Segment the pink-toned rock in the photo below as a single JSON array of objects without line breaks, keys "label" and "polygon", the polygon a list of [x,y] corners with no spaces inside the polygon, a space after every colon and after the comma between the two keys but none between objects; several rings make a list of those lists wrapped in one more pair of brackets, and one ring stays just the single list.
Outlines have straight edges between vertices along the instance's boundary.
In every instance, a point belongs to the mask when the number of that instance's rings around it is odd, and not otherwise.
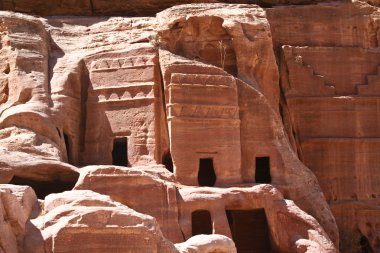
[{"label": "pink-toned rock", "polygon": [[[157,49],[149,45],[131,46],[126,52],[110,53],[101,53],[88,57],[85,61],[89,70],[89,83],[87,99],[86,124],[94,126],[86,130],[85,134],[84,155],[81,162],[85,164],[113,164],[112,149],[117,145],[127,145],[128,150],[126,163],[117,165],[132,166],[155,164],[160,163],[165,152],[165,137],[166,129],[164,124],[160,125],[158,123],[164,121],[157,53]],[[134,115],[128,118],[127,115]]]},{"label": "pink-toned rock", "polygon": [[[21,12],[37,15],[46,16],[57,16],[61,15],[76,16],[119,16],[123,15],[138,16],[144,15],[149,16],[153,15],[158,12],[175,5],[181,4],[204,3],[218,3],[222,2],[229,3],[252,3],[252,0],[183,0],[180,2],[172,0],[146,0],[135,2],[137,1],[97,0],[67,0],[63,1],[53,0],[49,1],[35,0],[32,2],[25,0],[5,0],[0,3],[0,10],[5,10]],[[265,6],[295,4],[312,4],[326,1],[324,0],[260,0],[255,3]],[[377,3],[376,0],[371,0],[370,3]],[[344,2],[347,0],[339,0]]]},{"label": "pink-toned rock", "polygon": [[[264,230],[269,229],[271,248],[285,252],[330,252],[336,252],[334,245],[316,220],[302,211],[291,201],[283,199],[281,193],[271,186],[265,185],[224,188],[201,188],[181,186],[175,181],[171,173],[167,172],[163,167],[157,166],[129,168],[106,166],[90,166],[82,169],[81,174],[75,189],[79,190],[90,189],[110,196],[114,199],[134,209],[151,215],[157,219],[161,229],[169,240],[180,242],[187,239],[180,248],[184,250],[197,241],[194,237],[194,223],[198,222],[193,216],[195,212],[200,210],[209,212],[211,216],[210,224],[213,224],[210,231],[215,234],[220,234],[231,237],[234,230],[228,223],[226,213],[236,210],[257,212],[263,210],[268,220],[268,224],[256,223],[251,226],[258,226]],[[70,195],[70,192],[49,195],[45,200],[45,211],[47,212],[67,202],[78,203],[82,205],[97,206],[97,202],[89,197],[90,191],[73,191],[78,193]],[[213,250],[213,245],[224,248],[223,243],[208,243],[211,238],[205,238],[205,243],[199,242],[196,250]],[[207,227],[207,220],[203,220],[203,226]],[[184,237],[178,237],[179,230]],[[288,229],[292,225],[294,229]],[[263,241],[268,240],[263,237]],[[227,247],[226,252],[230,252]]]},{"label": "pink-toned rock", "polygon": [[379,34],[378,30],[379,24],[378,20],[379,16],[378,8],[372,6],[362,1],[352,1],[345,3],[330,2],[313,5],[289,6],[285,6],[267,9],[267,16],[271,29],[274,47],[278,50],[282,45],[303,46],[328,46],[347,47],[356,46],[364,48],[374,48],[379,46]]},{"label": "pink-toned rock", "polygon": [[108,195],[113,199],[135,210],[155,217],[164,236],[173,242],[182,242],[183,238],[178,223],[178,212],[176,192],[173,175],[162,166],[151,166],[130,168],[110,166],[89,166],[81,169],[81,174],[74,189],[79,190],[91,190]]},{"label": "pink-toned rock", "polygon": [[53,122],[49,106],[48,85],[48,35],[40,19],[24,15],[1,12],[1,31],[4,35],[1,39],[2,46],[0,56],[3,60],[0,77],[2,84],[1,94],[3,98],[0,103],[0,118],[1,158],[2,164],[0,170],[0,174],[6,174],[6,178],[1,178],[2,182],[9,183],[12,175],[37,180],[52,180],[60,178],[66,181],[74,181],[77,175],[75,167],[61,162],[66,158],[59,140],[59,136]]},{"label": "pink-toned rock", "polygon": [[25,227],[34,206],[37,202],[37,198],[34,192],[30,187],[2,184],[0,184],[0,248],[2,253],[12,253],[23,252],[23,243],[25,232]]},{"label": "pink-toned rock", "polygon": [[[300,154],[303,161],[316,175],[326,198],[331,207],[343,237],[342,251],[348,251],[354,248],[351,243],[358,245],[361,238],[371,238],[371,246],[376,249],[376,237],[369,233],[363,226],[358,214],[363,209],[378,212],[377,194],[380,190],[378,183],[379,173],[374,166],[377,162],[376,154],[379,147],[377,122],[372,120],[377,116],[377,110],[379,75],[379,53],[375,50],[352,47],[299,47],[283,46],[282,51],[282,88],[286,101],[287,118],[291,124],[293,130],[287,129],[289,136],[293,136],[295,140],[295,146]],[[373,223],[367,220],[368,226],[375,226],[376,218],[372,217]],[[346,210],[353,208],[350,212]],[[350,75],[345,74],[350,71]]]},{"label": "pink-toned rock", "polygon": [[171,156],[173,160],[175,176],[180,183],[188,185],[203,185],[198,176],[200,159],[212,159],[215,166],[215,185],[222,185],[242,182],[240,170],[241,166],[240,139],[240,126],[237,90],[235,78],[218,68],[208,65],[182,59],[165,51],[160,51],[161,62],[165,84],[164,88],[166,101]]},{"label": "pink-toned rock", "polygon": [[[45,198],[43,215],[31,221],[38,230],[30,231],[25,240],[24,252],[81,252],[89,250],[96,252],[112,252],[116,251],[177,253],[204,252],[218,252],[232,253],[237,252],[231,239],[220,235],[201,235],[199,240],[195,237],[181,244],[174,245],[163,236],[155,219],[151,216],[139,213],[120,203],[113,200],[108,196],[99,194],[88,190],[75,190],[58,194],[52,194]],[[36,243],[39,234],[41,237],[40,244]]]},{"label": "pink-toned rock", "polygon": [[188,5],[176,6],[159,13],[157,17],[159,24],[160,45],[175,54],[217,66],[260,90],[267,98],[271,106],[276,110],[278,109],[279,93],[278,84],[279,80],[278,71],[272,45],[272,40],[270,32],[270,27],[263,9],[254,5],[199,4],[201,5]]},{"label": "pink-toned rock", "polygon": [[[16,223],[5,221],[0,239],[7,251],[24,248],[24,252],[87,251],[94,246],[98,251],[116,250],[179,252],[236,251],[230,240],[215,234],[221,234],[234,240],[237,251],[252,250],[288,252],[336,252],[339,246],[342,253],[378,250],[379,241],[378,228],[379,221],[377,139],[378,131],[379,59],[378,55],[380,16],[378,8],[362,2],[262,8],[256,5],[223,4],[219,3],[176,6],[150,17],[53,17],[39,18],[16,13],[0,12],[0,182],[33,186],[39,199],[46,199],[41,211],[36,200],[23,192],[4,190],[8,205],[19,199],[14,216]],[[54,7],[57,13],[81,13],[83,9],[93,8],[86,15],[112,13],[143,4],[125,2],[113,5],[106,1],[79,2],[70,7],[71,1],[64,1],[57,7],[54,1],[45,2],[2,1],[0,8],[47,12]],[[151,1],[146,10],[156,10],[168,3]],[[56,195],[48,194],[72,189],[80,174],[75,190]],[[248,247],[244,238],[254,238]],[[280,2],[304,3],[297,0]],[[20,243],[26,233],[25,244]],[[116,246],[106,244],[114,240]],[[135,228],[141,236],[134,234]]]},{"label": "pink-toned rock", "polygon": [[[271,184],[277,187],[305,211],[317,218],[334,242],[338,244],[338,231],[332,214],[320,190],[316,178],[301,162],[293,151],[284,131],[281,120],[266,98],[258,90],[210,65],[201,64],[172,54],[166,51],[160,50],[161,67],[165,86],[165,95],[168,111],[170,145],[174,168],[174,174],[180,183],[188,185],[199,185],[199,160],[203,158],[212,158],[215,169],[215,183],[207,186],[231,186],[231,183],[260,182],[256,176],[257,170],[257,158],[266,157],[269,161]],[[227,115],[224,104],[238,101],[239,111],[231,111]],[[219,89],[225,100],[219,100],[222,96],[216,97],[212,95]],[[221,78],[230,79],[229,86],[221,83]],[[192,93],[195,88],[200,89],[200,93]],[[203,106],[207,108],[207,112],[202,114]],[[198,104],[189,104],[196,100]],[[240,138],[233,138],[239,133]],[[211,83],[218,78],[219,82]],[[189,106],[193,111],[186,110]]]},{"label": "pink-toned rock", "polygon": [[210,253],[216,252],[223,253],[237,253],[236,248],[233,241],[228,237],[221,235],[216,234],[212,235],[197,235],[192,237],[183,243],[179,243],[175,245],[179,252],[184,253],[197,253],[195,252]]},{"label": "pink-toned rock", "polygon": [[[153,217],[139,213],[119,203],[114,201],[108,197],[91,191],[72,191],[59,194],[53,194],[47,197],[45,201],[46,207],[44,215],[32,221],[39,229],[43,238],[43,245],[33,248],[25,248],[26,252],[83,252],[91,250],[91,252],[117,252],[121,251],[140,252],[176,252],[174,246],[163,237],[157,223]],[[33,242],[27,238],[26,243],[30,246]],[[33,239],[33,234],[31,234],[29,239]]]},{"label": "pink-toned rock", "polygon": [[[213,233],[220,234],[230,237],[232,236],[238,250],[242,250],[250,243],[244,239],[244,236],[234,224],[239,224],[243,227],[245,222],[253,227],[257,227],[256,236],[259,237],[259,233],[266,233],[257,231],[269,229],[268,234],[270,234],[270,246],[267,238],[261,237],[255,243],[255,247],[264,251],[272,250],[283,252],[338,252],[333,243],[329,238],[327,234],[314,218],[301,210],[291,201],[285,200],[278,190],[269,185],[258,185],[252,187],[210,188],[200,188],[184,187],[179,190],[180,195],[179,208],[180,214],[179,221],[185,238],[189,238],[194,232],[195,213],[200,210],[204,212],[208,212],[210,216],[210,223]],[[254,218],[260,216],[260,212],[264,213],[265,221],[259,221]],[[202,219],[203,226],[207,226],[207,219],[198,216],[198,219]]]},{"label": "pink-toned rock", "polygon": [[0,147],[2,160],[1,162],[0,175],[5,175],[0,178],[5,183],[10,183],[14,175],[15,176],[40,181],[46,181],[59,179],[63,181],[74,181],[78,177],[77,168],[69,164],[61,162],[61,153],[58,146],[48,138],[27,129],[13,127],[9,127],[0,130]]}]

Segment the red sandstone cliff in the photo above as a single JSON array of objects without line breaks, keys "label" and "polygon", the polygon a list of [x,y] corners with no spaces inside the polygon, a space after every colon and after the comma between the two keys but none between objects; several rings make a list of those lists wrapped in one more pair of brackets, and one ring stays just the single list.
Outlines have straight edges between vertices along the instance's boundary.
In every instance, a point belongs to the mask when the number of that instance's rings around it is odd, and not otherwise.
[{"label": "red sandstone cliff", "polygon": [[376,1],[366,2],[284,1],[263,0],[255,3],[247,1],[183,1],[192,4],[175,6],[175,1],[42,1],[2,0],[1,5],[0,26],[0,252],[249,252],[380,252],[380,178],[378,104],[380,97],[380,13]]}]

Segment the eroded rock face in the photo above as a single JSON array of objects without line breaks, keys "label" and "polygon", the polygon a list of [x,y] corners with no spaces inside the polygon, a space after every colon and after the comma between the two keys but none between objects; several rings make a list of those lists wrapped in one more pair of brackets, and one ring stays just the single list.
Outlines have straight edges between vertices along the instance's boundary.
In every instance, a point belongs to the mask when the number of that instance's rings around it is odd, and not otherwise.
[{"label": "eroded rock face", "polygon": [[[43,245],[33,246],[35,236],[32,232],[26,240],[26,252],[82,252],[90,250],[96,252],[100,252],[121,251],[127,250],[133,252],[175,252],[174,246],[164,239],[154,218],[150,216],[139,213],[119,203],[114,201],[108,197],[91,191],[73,191],[60,194],[53,194],[48,196],[45,200],[45,214],[36,219],[31,222],[40,230],[34,233],[40,233],[43,240]],[[112,245],[108,244],[112,240]]]},{"label": "eroded rock face", "polygon": [[2,95],[3,99],[0,105],[1,144],[2,154],[0,173],[2,176],[0,181],[7,184],[15,176],[40,181],[52,180],[75,181],[77,177],[77,168],[63,162],[67,159],[64,153],[64,148],[52,120],[50,107],[51,99],[49,95],[48,80],[48,35],[41,21],[35,18],[16,14],[2,13],[1,28],[3,36],[1,40],[2,46],[0,54],[3,60],[2,85],[3,83]]},{"label": "eroded rock face", "polygon": [[18,186],[14,185],[0,184],[0,244],[1,252],[23,252],[25,229],[27,223],[37,202],[37,198],[32,188],[27,186]]},{"label": "eroded rock face", "polygon": [[[15,0],[11,1],[5,0],[0,3],[0,9],[45,16],[50,15],[93,16],[115,16],[119,15],[140,16],[152,16],[161,11],[174,5],[178,5],[178,1],[168,0],[146,0],[138,2],[110,0],[112,1],[98,0],[71,0],[61,1],[55,0],[47,2],[46,1],[38,0],[31,2],[24,0]],[[325,0],[261,0],[254,3],[265,6],[291,4],[309,4],[321,2]],[[204,3],[219,3],[223,2],[228,3],[246,3],[251,4],[252,0],[184,0],[179,3],[181,4]],[[370,2],[374,4],[378,4],[377,0],[371,0]]]},{"label": "eroded rock face", "polygon": [[[215,188],[195,188],[185,187],[179,190],[181,197],[179,204],[180,214],[180,223],[184,234],[186,238],[191,236],[191,229],[189,225],[193,223],[192,227],[193,231],[195,219],[194,213],[200,210],[206,211],[210,213],[214,232],[235,238],[237,250],[242,250],[247,246],[242,243],[248,243],[241,237],[245,236],[239,231],[239,225],[244,228],[244,223],[249,223],[253,217],[260,215],[260,209],[265,213],[266,221],[268,225],[270,237],[270,247],[265,248],[265,236],[255,245],[263,251],[271,249],[275,251],[286,252],[336,252],[336,249],[331,241],[325,241],[328,237],[324,230],[321,228],[316,220],[299,209],[292,201],[284,200],[279,191],[268,185],[262,185],[250,187],[233,187],[225,189]],[[261,230],[265,228],[257,223],[256,226],[260,226]]]},{"label": "eroded rock face", "polygon": [[[198,252],[217,252],[234,253],[236,249],[232,240],[220,235],[200,235],[200,240],[193,238],[181,244],[174,245],[163,236],[155,219],[151,216],[139,213],[120,203],[113,200],[108,196],[88,190],[73,190],[73,191],[50,195],[45,199],[43,214],[37,218],[32,220],[25,242],[24,248],[25,252],[81,252],[90,250],[96,252],[126,251],[133,252],[152,252],[175,253]],[[112,239],[112,245],[109,244]]]},{"label": "eroded rock face", "polygon": [[378,30],[378,8],[359,1],[351,3],[341,4],[327,3],[309,6],[286,6],[277,8],[267,9],[267,17],[270,24],[273,38],[273,44],[277,49],[283,45],[304,46],[328,46],[374,48],[378,46],[379,35]]},{"label": "eroded rock face", "polygon": [[[158,14],[160,42],[164,48],[176,54],[187,58],[214,65],[239,78],[261,91],[266,97],[275,110],[278,109],[277,105],[279,100],[278,79],[278,71],[273,50],[269,24],[264,10],[260,8],[252,8],[252,5],[234,5],[212,4],[206,4],[202,5],[186,5],[173,7]],[[198,13],[202,13],[201,17]]]},{"label": "eroded rock face", "polygon": [[[350,252],[377,252],[379,245],[379,225],[377,137],[377,96],[379,92],[379,9],[364,2],[315,4],[309,1],[264,1],[269,5],[292,3],[308,5],[274,7],[265,9],[253,4],[208,3],[174,6],[152,17],[33,17],[18,13],[0,12],[0,182],[33,186],[39,202],[30,187],[0,186],[1,205],[0,252],[81,252],[85,251],[178,252],[238,252],[242,251],[311,252]],[[173,1],[144,1],[145,9],[140,8],[142,3],[102,1],[28,3],[18,0],[1,2],[0,8],[40,14],[97,15],[155,13],[173,5]]]},{"label": "eroded rock face", "polygon": [[[334,241],[338,241],[337,227],[321,192],[312,190],[320,188],[314,176],[298,159],[293,153],[283,130],[281,120],[269,103],[261,93],[242,81],[227,74],[212,66],[202,64],[179,57],[164,51],[160,51],[165,88],[165,94],[168,111],[167,111],[171,153],[176,177],[180,183],[188,185],[201,184],[199,171],[200,159],[211,158],[215,169],[215,182],[207,182],[202,186],[222,186],[227,184],[257,182],[271,183],[282,190],[287,196],[295,201],[298,205],[318,219]],[[270,166],[270,178],[260,178],[259,172],[255,169],[258,158],[265,158],[269,160]],[[238,100],[239,114],[237,114],[236,106],[225,106],[226,103],[232,103]],[[240,131],[240,142],[234,138],[234,131]],[[226,86],[221,81],[231,78],[230,86]],[[225,99],[213,96],[217,91],[221,93]],[[196,100],[198,104],[187,104]],[[192,93],[198,88],[198,93]],[[191,135],[193,138],[184,138]],[[311,201],[317,199],[321,201]]]},{"label": "eroded rock face", "polygon": [[[222,238],[207,237],[203,238],[193,237],[206,228],[209,224],[211,232],[233,238],[236,242],[238,251],[251,246],[257,247],[264,251],[272,249],[282,252],[336,252],[336,248],[325,231],[313,217],[300,210],[292,201],[285,200],[277,189],[269,185],[246,185],[239,187],[220,188],[208,187],[193,187],[180,185],[163,167],[140,167],[133,168],[98,166],[90,166],[83,169],[75,189],[88,189],[105,194],[136,210],[142,210],[146,213],[156,218],[165,237],[175,242],[187,241],[176,246],[183,252],[210,252],[219,248],[231,253],[231,242]],[[47,197],[45,201],[46,213],[68,199],[74,202],[81,201],[82,205],[93,205],[90,197],[80,195],[80,191],[75,191],[76,195],[67,192],[61,197],[55,194]],[[267,232],[255,245],[249,245],[252,240],[244,241],[243,230],[239,230],[244,223],[256,228],[257,235]],[[198,212],[205,212],[209,214],[208,220],[201,216],[196,216]],[[262,223],[252,222],[251,218],[262,220]],[[187,249],[193,247],[193,251]],[[180,232],[183,236],[179,237]]]},{"label": "eroded rock face", "polygon": [[178,224],[178,209],[177,204],[176,189],[173,176],[166,170],[164,166],[157,166],[129,168],[122,167],[96,166],[89,166],[81,169],[81,175],[74,189],[81,190],[87,189],[108,195],[113,199],[135,210],[155,217],[160,226],[164,236],[174,243],[184,241]]},{"label": "eroded rock face", "polygon": [[232,240],[225,236],[214,234],[216,235],[198,235],[191,238],[184,243],[180,243],[175,245],[179,252],[187,253],[198,252],[212,253],[213,252],[229,253],[233,253],[237,252],[234,244]]},{"label": "eroded rock face", "polygon": [[[288,134],[293,140],[293,146],[301,159],[316,175],[327,200],[339,226],[342,244],[341,248],[342,252],[355,252],[359,250],[377,250],[379,239],[376,233],[370,232],[377,222],[378,204],[378,180],[377,159],[373,154],[378,148],[377,138],[378,134],[377,120],[373,120],[377,114],[379,62],[378,45],[379,9],[363,3],[357,3],[339,5],[323,4],[309,8],[307,6],[290,8],[286,7],[268,10],[268,18],[272,28],[275,47],[278,48],[281,73],[281,89],[284,95],[282,109]],[[292,36],[284,35],[283,28],[289,25],[293,23]],[[311,12],[310,18],[300,20],[299,14],[306,15]],[[284,20],[279,22],[278,16],[283,16]],[[372,217],[363,219],[364,213]],[[367,219],[367,227],[363,226],[363,221]]]}]

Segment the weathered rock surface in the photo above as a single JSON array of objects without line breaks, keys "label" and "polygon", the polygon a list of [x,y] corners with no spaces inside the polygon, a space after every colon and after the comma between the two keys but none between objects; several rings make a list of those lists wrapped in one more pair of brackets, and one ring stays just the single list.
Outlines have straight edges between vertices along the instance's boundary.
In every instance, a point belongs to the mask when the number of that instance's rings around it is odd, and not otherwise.
[{"label": "weathered rock surface", "polygon": [[[32,220],[33,225],[39,230],[31,230],[25,240],[25,252],[82,252],[90,250],[94,252],[113,252],[117,251],[140,252],[163,252],[167,253],[192,252],[215,252],[215,251],[228,253],[237,252],[232,240],[220,235],[204,235],[200,236],[202,240],[192,239],[176,246],[164,238],[155,219],[151,216],[139,213],[120,203],[113,200],[108,196],[87,190],[73,190],[73,191],[50,195],[44,200],[44,215]],[[37,236],[42,239],[38,245]]]},{"label": "weathered rock surface", "polygon": [[[29,188],[6,185],[0,187],[0,252],[82,252],[86,251],[179,252],[270,252],[339,252],[379,252],[379,193],[378,128],[380,12],[375,2],[318,3],[300,0],[278,1],[266,0],[257,3],[271,8],[264,9],[247,1],[232,1],[245,4],[227,4],[216,1],[171,7],[152,17],[34,17],[17,13],[0,11],[0,182],[32,186],[36,194]],[[149,15],[176,4],[172,1],[105,1],[101,0],[49,2],[1,1],[0,8],[44,15]]]},{"label": "weathered rock surface", "polygon": [[[306,211],[313,214],[323,226],[335,243],[338,243],[338,231],[333,217],[320,191],[315,177],[298,159],[292,151],[282,127],[281,119],[263,95],[257,90],[238,79],[233,78],[215,67],[184,59],[162,50],[160,52],[168,111],[171,156],[173,160],[175,175],[179,182],[188,185],[195,185],[199,179],[198,168],[199,158],[212,157],[215,165],[216,180],[215,185],[220,186],[246,182],[255,182],[256,166],[256,157],[268,156],[270,160],[271,183],[280,189]],[[216,100],[214,95],[218,87],[215,83],[210,82],[219,77],[219,87],[225,100]],[[227,107],[231,110],[227,115],[225,103],[238,100],[239,114],[237,114],[236,105]],[[222,78],[230,78],[229,87],[221,82]],[[240,144],[236,137],[235,131],[240,131]],[[202,92],[192,93],[195,89],[189,85],[197,87]],[[199,103],[189,106],[189,102],[197,101]],[[215,153],[202,152],[203,150],[209,150]],[[221,136],[229,137],[222,140]],[[207,112],[206,116],[202,109]],[[225,110],[222,115],[221,110]]]},{"label": "weathered rock surface", "polygon": [[[181,198],[179,204],[180,218],[180,222],[185,238],[191,237],[191,230],[192,216],[196,210],[207,210],[212,217],[213,231],[218,234],[222,234],[230,237],[232,232],[234,235],[234,223],[239,221],[238,215],[234,215],[233,211],[240,210],[265,210],[265,214],[268,224],[269,232],[271,236],[271,249],[275,251],[284,252],[337,252],[332,241],[329,240],[327,234],[313,217],[308,215],[301,210],[291,201],[283,199],[281,193],[270,185],[260,185],[251,187],[232,187],[223,189],[219,188],[200,188],[184,187],[179,190]],[[243,250],[245,246],[237,244],[238,250]],[[232,236],[239,242],[238,235]],[[226,217],[226,211],[233,215]],[[248,219],[243,222],[249,222]]]},{"label": "weathered rock surface", "polygon": [[27,237],[25,248],[26,252],[82,252],[86,251],[99,252],[129,251],[134,252],[175,252],[174,246],[164,239],[154,218],[147,215],[141,214],[119,203],[114,201],[108,197],[91,191],[73,191],[60,194],[51,194],[45,200],[45,214],[32,221],[39,230],[43,239],[43,244],[36,248],[31,247],[35,236],[32,232],[29,242]]},{"label": "weathered rock surface", "polygon": [[[377,222],[379,213],[378,188],[379,172],[377,163],[378,137],[377,110],[379,77],[379,9],[364,3],[356,2],[348,4],[322,4],[309,8],[308,6],[275,8],[268,11],[268,19],[271,25],[275,47],[278,48],[281,73],[281,89],[284,95],[282,103],[282,111],[288,134],[302,162],[315,173],[338,224],[342,243],[341,252],[356,252],[360,250],[377,250],[379,239],[378,235],[372,232],[372,228]],[[290,36],[284,33],[284,27],[292,27]],[[363,218],[365,212],[370,218]],[[285,17],[279,23],[279,17]]]},{"label": "weathered rock surface", "polygon": [[155,217],[160,226],[164,236],[174,243],[183,241],[178,222],[177,192],[174,183],[174,178],[172,174],[166,170],[164,166],[157,166],[129,168],[121,167],[99,166],[89,166],[81,169],[81,174],[74,189],[79,190],[90,190],[104,194],[109,196],[113,199],[135,210]]},{"label": "weathered rock surface", "polygon": [[[334,245],[324,230],[313,217],[308,215],[302,211],[291,201],[285,200],[279,191],[269,185],[243,185],[239,187],[221,188],[203,187],[199,188],[180,185],[163,167],[158,166],[129,168],[106,166],[90,166],[83,169],[75,189],[82,190],[87,189],[99,192],[110,196],[114,199],[136,210],[141,210],[157,219],[159,225],[165,237],[173,241],[189,240],[180,245],[181,250],[193,247],[197,250],[211,252],[214,247],[229,247],[230,242],[224,240],[213,242],[212,236],[195,244],[196,238],[191,238],[194,234],[194,213],[200,210],[210,212],[210,222],[213,233],[231,237],[234,230],[228,223],[226,213],[232,210],[264,210],[271,237],[271,249],[283,252],[336,252]],[[82,204],[92,205],[92,200],[88,197],[79,195],[79,190],[77,195],[67,192],[63,195],[49,195],[45,201],[45,208],[47,212],[67,200],[76,202],[79,197]],[[237,245],[238,250],[242,250],[243,245]],[[288,229],[291,225],[295,229]],[[207,223],[207,219],[202,221]]]},{"label": "weathered rock surface", "polygon": [[[257,1],[247,0],[183,0],[179,1],[167,0],[146,0],[137,2],[124,0],[122,1],[113,0],[109,1],[101,0],[72,0],[60,1],[56,0],[48,1],[36,0],[32,2],[25,0],[2,0],[0,3],[0,10],[6,10],[26,13],[44,16],[69,15],[79,16],[115,16],[119,15],[138,16],[144,16],[154,15],[159,12],[174,5],[182,4],[201,3],[243,3],[252,4],[250,3],[260,4],[264,6],[291,4],[309,4],[321,2],[325,2],[325,0],[261,0]],[[371,0],[372,3],[376,3],[376,0]]]},{"label": "weathered rock surface", "polygon": [[266,97],[275,110],[279,109],[277,106],[279,98],[278,80],[278,71],[273,50],[269,24],[264,10],[260,8],[255,8],[251,5],[204,4],[202,5],[186,5],[173,7],[158,14],[157,17],[159,24],[160,45],[175,54],[183,56],[189,59],[195,59],[199,61],[217,66],[229,73],[235,76],[261,91]]},{"label": "weathered rock surface", "polygon": [[283,45],[306,46],[351,47],[374,48],[379,46],[379,13],[378,8],[359,1],[351,3],[340,3],[333,2],[307,6],[288,6],[266,9],[267,16],[271,29],[274,47],[278,50]]},{"label": "weathered rock surface", "polygon": [[57,131],[53,124],[49,106],[50,100],[48,88],[48,35],[40,20],[27,16],[20,16],[19,14],[1,13],[1,31],[3,35],[1,39],[2,47],[0,53],[2,68],[1,78],[2,82],[2,100],[0,104],[1,147],[2,153],[0,172],[2,183],[7,183],[15,176],[40,181],[52,180],[73,181],[77,178],[76,168],[62,162],[66,160]]},{"label": "weathered rock surface", "polygon": [[27,223],[31,215],[33,208],[37,202],[37,198],[32,188],[27,186],[21,186],[1,184],[0,185],[0,250],[5,253],[18,252],[23,252],[23,247],[26,223]]},{"label": "weathered rock surface", "polygon": [[232,240],[228,237],[221,235],[216,234],[212,235],[199,235],[192,237],[183,243],[179,243],[175,245],[179,252],[184,253],[193,253],[198,252],[211,253],[215,252],[228,253],[237,253],[236,248]]}]

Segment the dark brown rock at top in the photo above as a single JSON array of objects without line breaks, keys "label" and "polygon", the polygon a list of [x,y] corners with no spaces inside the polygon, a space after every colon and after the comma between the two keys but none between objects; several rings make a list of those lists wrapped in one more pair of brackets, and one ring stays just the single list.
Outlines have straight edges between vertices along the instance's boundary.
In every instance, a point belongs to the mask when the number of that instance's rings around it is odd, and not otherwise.
[{"label": "dark brown rock at top", "polygon": [[[36,0],[32,1],[28,0],[0,0],[0,10],[13,11],[42,16],[98,16],[109,16],[113,15],[128,16],[153,16],[157,13],[165,9],[176,5],[198,3],[225,3],[256,4],[264,7],[268,7],[276,5],[311,4],[331,1],[319,0],[181,0],[177,1],[173,0],[143,0],[139,1],[131,0],[48,0]],[[346,0],[342,0],[339,2],[350,2]]]}]

